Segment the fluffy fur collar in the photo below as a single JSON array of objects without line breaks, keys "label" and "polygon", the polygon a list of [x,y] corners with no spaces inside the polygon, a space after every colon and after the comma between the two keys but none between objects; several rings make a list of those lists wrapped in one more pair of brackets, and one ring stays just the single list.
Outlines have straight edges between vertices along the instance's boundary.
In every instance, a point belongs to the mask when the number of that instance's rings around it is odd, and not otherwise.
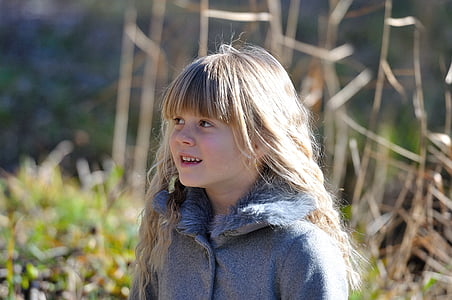
[{"label": "fluffy fur collar", "polygon": [[[221,235],[241,235],[268,226],[285,226],[297,220],[303,219],[312,211],[316,208],[315,201],[312,197],[304,193],[300,193],[292,190],[287,184],[283,183],[279,180],[259,180],[253,187],[250,192],[240,199],[235,206],[231,207],[229,213],[226,215],[213,216],[210,203],[203,189],[199,188],[186,188],[186,198],[180,208],[180,213],[181,217],[176,229],[182,233],[192,235],[205,235],[210,234],[210,238],[215,238]],[[162,215],[166,212],[168,193],[167,191],[162,191],[155,196],[154,203],[154,209]]]}]

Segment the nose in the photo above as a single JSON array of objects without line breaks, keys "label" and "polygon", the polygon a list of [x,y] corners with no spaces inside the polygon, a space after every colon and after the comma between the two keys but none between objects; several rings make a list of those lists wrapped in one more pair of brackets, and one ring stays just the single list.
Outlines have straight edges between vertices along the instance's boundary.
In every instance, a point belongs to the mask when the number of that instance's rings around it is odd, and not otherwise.
[{"label": "nose", "polygon": [[177,131],[176,135],[176,139],[179,143],[187,146],[191,146],[195,145],[195,138],[193,133],[189,126],[184,126],[183,128]]}]

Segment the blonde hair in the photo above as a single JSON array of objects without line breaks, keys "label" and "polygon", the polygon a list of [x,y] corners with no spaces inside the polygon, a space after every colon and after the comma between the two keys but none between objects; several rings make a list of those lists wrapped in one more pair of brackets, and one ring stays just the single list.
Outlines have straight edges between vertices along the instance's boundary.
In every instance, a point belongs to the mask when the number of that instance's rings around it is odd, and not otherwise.
[{"label": "blonde hair", "polygon": [[[185,68],[169,87],[164,98],[162,108],[162,141],[156,155],[155,164],[150,171],[152,175],[140,229],[140,240],[136,249],[137,263],[136,283],[143,297],[145,286],[150,282],[150,272],[157,270],[163,265],[173,229],[179,218],[178,209],[181,202],[183,186],[177,180],[174,187],[169,185],[178,174],[170,154],[168,141],[171,128],[171,119],[181,111],[190,111],[202,116],[220,119],[231,126],[237,143],[246,157],[260,157],[260,163],[268,171],[281,178],[296,190],[312,195],[316,199],[317,209],[308,216],[309,220],[330,235],[338,244],[346,263],[349,283],[353,289],[359,285],[359,275],[354,264],[356,255],[347,232],[344,230],[332,196],[325,187],[323,174],[317,162],[316,147],[310,126],[310,115],[308,110],[301,104],[288,74],[278,61],[266,51],[257,47],[248,47],[238,50],[228,45],[221,45],[218,53],[197,59]],[[152,201],[156,193],[165,189],[171,189],[166,215],[160,215],[152,209]],[[256,147],[264,155],[257,156]]]}]

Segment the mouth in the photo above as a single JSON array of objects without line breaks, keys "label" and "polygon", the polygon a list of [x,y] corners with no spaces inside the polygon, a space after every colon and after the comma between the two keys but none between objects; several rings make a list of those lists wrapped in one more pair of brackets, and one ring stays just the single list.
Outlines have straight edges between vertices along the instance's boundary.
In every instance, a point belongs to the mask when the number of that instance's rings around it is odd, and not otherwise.
[{"label": "mouth", "polygon": [[182,155],[181,157],[180,155],[181,163],[184,164],[189,164],[193,165],[194,164],[198,164],[202,162],[202,160],[196,157],[184,155]]}]

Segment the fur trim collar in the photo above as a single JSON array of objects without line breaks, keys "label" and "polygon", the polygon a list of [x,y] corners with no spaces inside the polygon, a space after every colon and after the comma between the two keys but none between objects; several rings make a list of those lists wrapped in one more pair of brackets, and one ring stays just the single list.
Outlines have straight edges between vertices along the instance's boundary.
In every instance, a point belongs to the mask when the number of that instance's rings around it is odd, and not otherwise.
[{"label": "fur trim collar", "polygon": [[[194,235],[201,234],[206,236],[209,232],[211,238],[215,238],[221,235],[242,235],[267,226],[285,226],[290,224],[295,221],[305,218],[308,214],[316,208],[315,201],[312,197],[304,193],[296,192],[280,180],[265,181],[267,180],[259,180],[253,187],[250,192],[240,199],[235,206],[231,207],[229,213],[226,215],[213,216],[211,205],[203,189],[199,188],[186,188],[186,198],[180,208],[180,212],[181,218],[176,229],[180,232],[185,234]],[[166,204],[168,196],[168,191],[162,191],[155,196],[154,203],[154,209],[161,214],[166,213]]]}]

